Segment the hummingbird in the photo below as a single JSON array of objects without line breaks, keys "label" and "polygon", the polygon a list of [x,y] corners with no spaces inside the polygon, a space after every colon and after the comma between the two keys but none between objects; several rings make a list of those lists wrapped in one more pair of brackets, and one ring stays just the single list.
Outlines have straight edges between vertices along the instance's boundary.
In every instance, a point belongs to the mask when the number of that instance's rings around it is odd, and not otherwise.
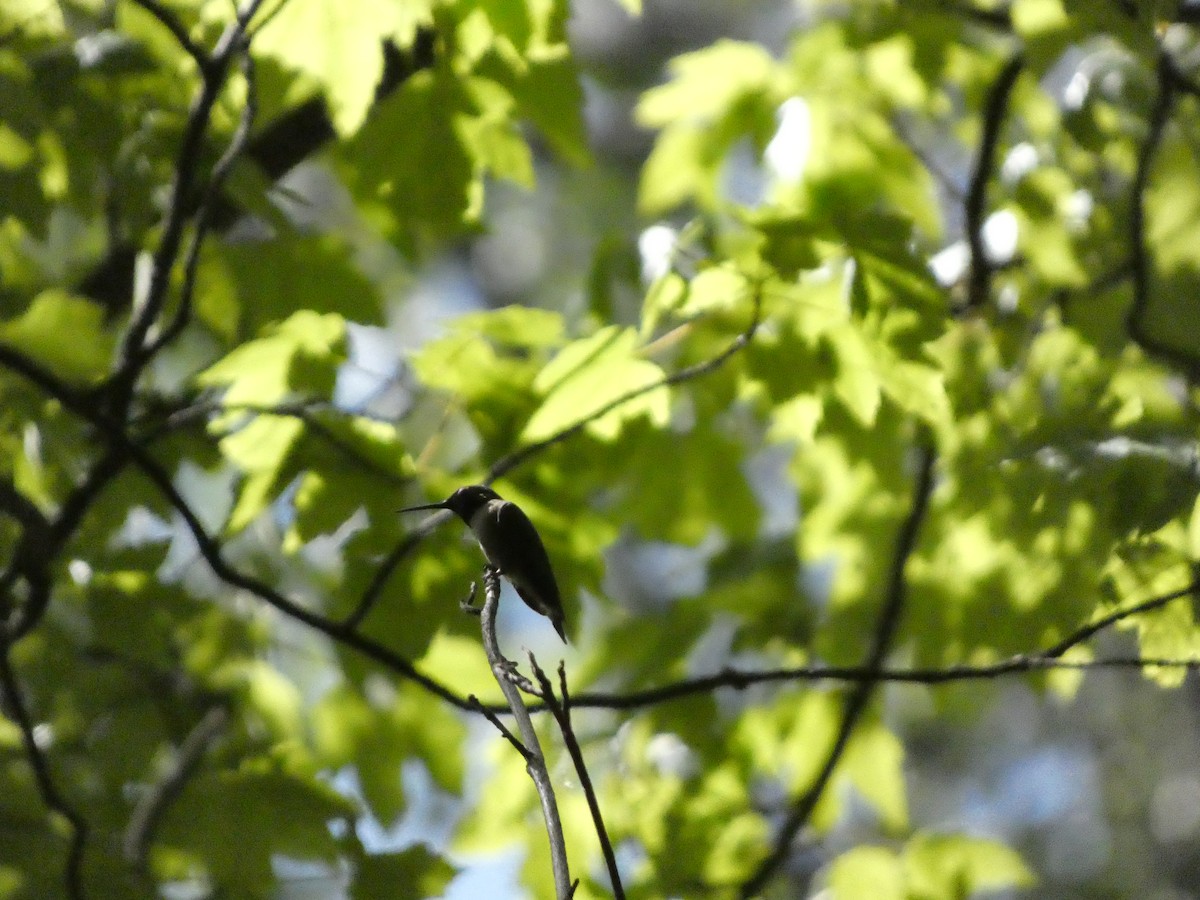
[{"label": "hummingbird", "polygon": [[567,643],[564,627],[564,615],[559,591],[547,553],[536,529],[526,514],[514,503],[504,500],[491,488],[481,485],[468,485],[455,490],[445,501],[403,508],[399,512],[442,509],[453,511],[467,524],[489,563],[500,571],[530,608],[548,618],[562,640]]}]

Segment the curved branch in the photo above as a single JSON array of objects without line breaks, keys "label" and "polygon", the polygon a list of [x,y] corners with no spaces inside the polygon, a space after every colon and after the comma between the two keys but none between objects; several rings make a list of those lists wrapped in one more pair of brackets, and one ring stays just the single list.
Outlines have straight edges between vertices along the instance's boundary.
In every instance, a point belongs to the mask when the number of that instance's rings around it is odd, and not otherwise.
[{"label": "curved branch", "polygon": [[252,57],[247,53],[242,56],[242,67],[247,87],[247,95],[237,128],[228,146],[213,168],[196,214],[192,237],[184,261],[184,275],[178,306],[171,320],[143,352],[146,358],[153,357],[159,350],[173,341],[190,321],[201,252],[205,240],[209,233],[217,199],[232,168],[245,150],[257,111],[256,87]]},{"label": "curved branch", "polygon": [[141,307],[134,312],[122,341],[118,356],[118,367],[109,380],[112,408],[122,417],[131,400],[134,385],[152,354],[146,344],[146,336],[159,318],[166,301],[171,276],[181,248],[185,227],[190,215],[189,204],[195,193],[204,141],[211,112],[225,85],[229,68],[235,56],[244,49],[243,37],[248,22],[262,1],[251,0],[219,38],[208,64],[201,69],[202,86],[192,103],[174,169],[174,176],[161,238],[153,255],[149,287]]},{"label": "curved branch", "polygon": [[1069,650],[1079,645],[1110,626],[1130,617],[1155,610],[1175,600],[1193,596],[1200,590],[1200,582],[1194,582],[1186,587],[1159,595],[1140,602],[1132,606],[1117,610],[1079,628],[1060,641],[1035,656],[1048,660],[1059,659]]},{"label": "curved branch", "polygon": [[64,798],[54,781],[47,756],[37,742],[34,727],[9,655],[11,645],[6,639],[0,642],[0,705],[16,724],[21,734],[24,753],[32,769],[39,792],[46,807],[66,820],[72,830],[64,877],[65,893],[72,900],[83,900],[85,893],[83,883],[83,862],[89,831],[86,821]]},{"label": "curved branch", "polygon": [[[257,133],[249,142],[246,155],[260,168],[269,181],[275,181],[335,139],[337,135],[323,97],[316,96],[285,112]],[[392,93],[416,72],[432,67],[436,61],[437,35],[431,28],[418,28],[412,48],[402,51],[389,42],[383,43],[384,72],[376,91],[376,104]],[[79,286],[81,292],[106,302],[114,298],[127,299],[132,289],[135,255],[127,246],[114,246],[105,258],[97,263]],[[235,200],[223,195],[217,198],[212,215],[213,229],[227,230],[243,212]],[[188,202],[194,205],[198,199],[193,194]]]},{"label": "curved branch", "polygon": [[[0,638],[11,644],[28,631],[30,624],[40,619],[49,603],[50,587],[49,563],[50,524],[39,508],[15,486],[9,478],[0,476],[0,510],[15,520],[22,528],[7,568],[0,577]],[[10,604],[10,592],[17,579],[24,579],[28,592],[23,603],[14,611]]]},{"label": "curved branch", "polygon": [[183,24],[173,11],[158,0],[132,0],[135,4],[141,7],[163,25],[171,34],[180,46],[193,60],[202,73],[207,71],[211,64],[211,60],[206,51],[192,40]]},{"label": "curved branch", "polygon": [[1125,321],[1131,338],[1149,356],[1159,358],[1179,368],[1193,381],[1200,379],[1200,357],[1156,338],[1147,331],[1145,320],[1150,301],[1150,263],[1145,234],[1146,228],[1145,194],[1148,187],[1153,161],[1172,111],[1177,91],[1185,81],[1176,71],[1166,49],[1161,49],[1158,57],[1157,74],[1158,93],[1151,111],[1147,135],[1140,149],[1133,181],[1129,225],[1130,259],[1133,299]]},{"label": "curved branch", "polygon": [[345,626],[351,628],[359,627],[367,615],[378,601],[389,579],[399,565],[416,546],[434,530],[435,524],[446,520],[446,515],[434,515],[408,533],[388,554],[378,565],[357,604],[348,616],[342,621]]},{"label": "curved branch", "polygon": [[337,623],[290,600],[262,581],[235,568],[224,559],[218,540],[208,533],[193,510],[175,486],[170,476],[145,448],[133,441],[117,423],[32,361],[11,347],[0,344],[0,362],[38,386],[70,411],[96,428],[114,451],[122,455],[143,473],[181,517],[196,543],[200,553],[215,575],[229,585],[249,592],[280,612],[349,647],[416,683],[430,692],[461,709],[468,710],[472,708],[468,700],[417,669],[414,664],[343,623]]},{"label": "curved branch", "polygon": [[617,397],[546,438],[520,448],[503,457],[491,466],[485,484],[489,484],[521,465],[530,458],[578,433],[592,423],[625,404],[654,391],[680,384],[708,374],[720,368],[753,339],[761,323],[762,307],[762,285],[754,290],[752,313],[749,324],[725,349],[711,358],[679,370],[651,383],[631,390]]},{"label": "curved branch", "polygon": [[1093,660],[1063,660],[1065,653],[1086,641],[1102,630],[1128,618],[1160,608],[1171,602],[1192,596],[1200,590],[1200,580],[1185,587],[1156,596],[1108,614],[1079,628],[1057,643],[1041,651],[1017,655],[986,665],[960,664],[926,668],[880,668],[874,671],[865,666],[845,667],[814,665],[752,671],[727,668],[711,675],[679,681],[653,688],[620,694],[584,693],[573,698],[572,704],[577,707],[616,709],[636,709],[725,688],[744,690],[755,685],[773,683],[831,681],[856,683],[868,680],[933,685],[959,681],[992,679],[1008,675],[1060,669],[1079,670],[1110,668],[1174,667],[1191,669],[1200,666],[1200,659],[1120,658]]},{"label": "curved branch", "polygon": [[17,577],[23,577],[29,589],[25,602],[6,624],[7,639],[13,644],[38,626],[50,601],[51,565],[80,524],[86,512],[105,485],[123,469],[129,460],[123,455],[110,449],[95,462],[81,481],[67,497],[54,519],[26,525],[10,566],[0,577],[0,602]]},{"label": "curved branch", "polygon": [[864,668],[868,675],[852,688],[846,699],[842,718],[837,735],[816,778],[806,791],[795,800],[770,852],[749,879],[742,885],[741,896],[747,898],[759,895],[787,859],[795,836],[809,820],[845,751],[878,681],[877,674],[892,645],[904,606],[907,589],[905,574],[906,565],[915,548],[933,489],[936,454],[931,447],[922,447],[912,503],[908,514],[900,529],[892,559],[885,597]]},{"label": "curved branch", "polygon": [[[215,575],[227,584],[247,591],[285,615],[302,623],[336,641],[352,648],[414,682],[433,694],[461,709],[469,710],[473,707],[468,700],[422,672],[412,663],[384,646],[357,632],[353,626],[335,622],[288,599],[264,582],[233,567],[222,556],[219,543],[206,531],[193,510],[175,487],[169,475],[141,448],[134,444],[128,444],[131,459],[181,516],[197,544],[199,551]],[[117,431],[116,441],[127,442],[126,438]]]},{"label": "curved branch", "polygon": [[229,710],[223,706],[215,706],[192,728],[178,750],[170,771],[140,798],[132,813],[123,838],[123,854],[136,872],[144,872],[148,853],[156,830],[164,814],[181,794],[187,782],[196,771],[208,749],[227,727],[230,719]]},{"label": "curved branch", "polygon": [[[494,676],[503,693],[520,732],[527,772],[532,780],[539,796],[549,841],[557,897],[561,900],[572,897],[572,891],[565,841],[555,796],[544,754],[530,716],[514,678],[516,665],[503,656],[498,645],[495,619],[498,607],[501,588],[499,570],[489,565],[484,570],[485,599],[480,614],[484,648]],[[533,687],[526,682],[527,689],[533,692]]]},{"label": "curved branch", "polygon": [[987,186],[994,169],[996,151],[1012,91],[1024,65],[1023,57],[1019,52],[1009,59],[998,75],[989,92],[984,110],[983,130],[978,154],[970,181],[965,204],[965,229],[970,252],[970,267],[967,286],[966,309],[981,309],[990,299],[993,268],[984,243],[983,232],[987,209]]},{"label": "curved branch", "polygon": [[624,900],[625,894],[614,852],[603,818],[598,799],[577,737],[572,724],[570,710],[571,703],[565,672],[565,665],[561,660],[558,669],[561,701],[555,696],[551,682],[530,653],[530,660],[544,703],[556,720],[584,792],[597,834],[613,890],[615,900]]}]

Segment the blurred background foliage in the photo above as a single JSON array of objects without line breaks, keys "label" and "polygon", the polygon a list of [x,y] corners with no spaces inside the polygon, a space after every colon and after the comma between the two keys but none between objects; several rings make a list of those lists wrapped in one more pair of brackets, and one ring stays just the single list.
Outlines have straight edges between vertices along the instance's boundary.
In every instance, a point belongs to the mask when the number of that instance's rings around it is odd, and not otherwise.
[{"label": "blurred background foliage", "polygon": [[[1200,726],[1189,662],[1200,659],[1193,593],[1200,550],[1198,419],[1200,252],[1200,3],[1105,0],[485,0],[267,0],[235,8],[226,0],[6,0],[0,7],[0,798],[0,897],[551,897],[550,863],[536,798],[522,761],[464,699],[498,697],[472,620],[457,608],[482,562],[457,523],[432,528],[394,511],[487,479],[536,521],[563,587],[571,647],[506,593],[502,644],[567,658],[578,727],[630,897],[955,898],[978,896],[1192,898],[1200,881]],[[544,723],[579,897],[611,896],[583,795],[549,720]],[[655,703],[618,698],[720,671],[811,667],[771,683],[706,688]],[[922,497],[920,468],[933,452],[932,492]],[[877,649],[899,677],[867,671]],[[811,810],[789,816],[816,783]]]}]

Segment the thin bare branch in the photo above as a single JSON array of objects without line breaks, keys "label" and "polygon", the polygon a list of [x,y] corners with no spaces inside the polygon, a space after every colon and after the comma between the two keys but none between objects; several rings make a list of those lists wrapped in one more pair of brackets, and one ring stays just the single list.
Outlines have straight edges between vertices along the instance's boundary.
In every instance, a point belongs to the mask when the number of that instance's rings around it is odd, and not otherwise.
[{"label": "thin bare branch", "polygon": [[531,718],[514,678],[515,666],[501,654],[496,635],[496,618],[501,590],[499,570],[489,565],[484,570],[485,598],[480,617],[484,648],[494,675],[505,697],[520,732],[527,769],[539,796],[550,846],[553,871],[557,897],[564,900],[572,895],[573,890],[570,877],[566,846],[554,791],[543,751]]},{"label": "thin bare branch", "polygon": [[754,289],[752,314],[748,325],[724,350],[710,358],[672,373],[652,383],[631,390],[612,400],[548,437],[515,450],[492,465],[485,483],[490,484],[536,455],[578,433],[591,423],[625,404],[654,391],[686,382],[708,374],[720,368],[731,358],[753,340],[761,321],[762,309],[762,284]]},{"label": "thin bare branch", "polygon": [[1024,66],[1023,56],[1018,53],[1011,57],[999,73],[989,92],[983,114],[983,130],[978,154],[970,181],[964,210],[966,236],[970,250],[970,266],[967,288],[966,308],[970,310],[983,308],[990,300],[993,265],[988,258],[983,234],[987,211],[987,186],[994,172],[996,151],[1013,89]]},{"label": "thin bare branch", "polygon": [[[770,684],[830,682],[856,683],[870,681],[910,684],[937,685],[963,681],[990,680],[1008,676],[1055,670],[1083,671],[1109,669],[1181,668],[1190,670],[1200,667],[1200,659],[1141,657],[1122,657],[1087,660],[1068,660],[1037,654],[1019,654],[995,663],[983,665],[951,664],[944,666],[920,668],[882,668],[874,672],[862,666],[841,667],[822,665],[801,666],[751,671],[727,668],[711,675],[671,683],[655,688],[614,694],[595,692],[582,693],[572,701],[577,708],[639,709],[721,689],[745,690],[757,685]],[[531,707],[531,712],[542,712],[545,707]]]},{"label": "thin bare branch", "polygon": [[131,814],[123,839],[123,851],[126,859],[137,872],[144,872],[148,853],[163,815],[178,798],[189,780],[197,770],[209,748],[225,730],[231,715],[225,706],[214,706],[196,724],[179,747],[171,767],[161,780],[142,795]]},{"label": "thin bare branch", "polygon": [[1130,260],[1133,296],[1126,322],[1131,339],[1149,355],[1176,366],[1193,381],[1200,379],[1200,357],[1189,351],[1166,342],[1149,333],[1145,321],[1151,298],[1151,266],[1146,241],[1146,221],[1145,198],[1155,155],[1170,118],[1181,79],[1165,49],[1160,49],[1157,70],[1157,94],[1150,116],[1147,135],[1141,146],[1131,190],[1131,204],[1129,222]]},{"label": "thin bare branch", "polygon": [[262,581],[235,568],[223,558],[219,541],[208,533],[194,511],[175,486],[170,476],[145,448],[131,440],[121,427],[85,398],[77,394],[36,363],[13,348],[0,344],[0,364],[23,376],[60,402],[67,409],[96,428],[113,450],[123,455],[147,478],[178,513],[194,539],[201,555],[215,575],[228,585],[247,591],[285,615],[302,623],[407,678],[460,709],[468,710],[472,708],[465,698],[419,670],[409,661],[343,623],[337,623],[292,601]]},{"label": "thin bare branch", "polygon": [[1058,642],[1043,650],[1014,656],[986,665],[955,664],[926,668],[880,668],[874,671],[865,666],[843,667],[815,665],[751,671],[728,668],[713,674],[638,691],[616,694],[590,692],[578,695],[572,702],[575,707],[618,709],[633,709],[671,701],[723,688],[742,690],[761,684],[799,682],[839,681],[855,683],[867,680],[934,685],[960,681],[993,679],[1005,676],[1052,670],[1084,670],[1110,668],[1196,668],[1200,660],[1169,658],[1116,658],[1092,660],[1064,660],[1062,655],[1118,622],[1155,610],[1171,602],[1192,596],[1200,590],[1200,581],[1185,587],[1156,596],[1112,612],[1080,627]]},{"label": "thin bare branch", "polygon": [[85,893],[83,881],[83,861],[90,829],[81,814],[67,802],[55,783],[47,756],[38,744],[35,728],[10,658],[10,643],[4,639],[0,644],[0,705],[17,726],[21,734],[24,753],[33,772],[42,801],[49,810],[65,819],[71,830],[69,849],[64,875],[65,894],[72,900],[83,900]]},{"label": "thin bare branch", "polygon": [[202,84],[192,103],[174,167],[174,177],[159,245],[153,254],[149,287],[140,307],[134,311],[121,344],[117,367],[109,381],[111,410],[122,419],[129,406],[137,379],[153,354],[146,344],[147,335],[158,320],[166,303],[171,274],[178,258],[198,181],[202,152],[212,110],[225,85],[230,66],[236,55],[244,50],[243,39],[247,21],[259,4],[256,0],[225,29],[218,40],[207,65],[201,69]]},{"label": "thin bare branch", "polygon": [[1116,610],[1094,621],[1082,626],[1060,641],[1035,656],[1050,660],[1060,658],[1069,650],[1083,643],[1101,631],[1119,622],[1137,615],[1155,610],[1173,601],[1195,595],[1200,589],[1200,583],[1194,583],[1180,589],[1155,596],[1131,606]]},{"label": "thin bare branch", "polygon": [[486,718],[528,763],[531,755],[524,745],[498,717],[496,713],[482,704],[474,694],[470,694],[467,699],[472,704],[472,708]]},{"label": "thin bare branch", "polygon": [[598,799],[578,740],[572,725],[570,711],[570,698],[564,664],[561,660],[558,669],[561,700],[556,697],[550,680],[530,652],[529,659],[545,705],[555,718],[585,794],[616,900],[624,900],[625,894],[614,852],[603,818]]},{"label": "thin bare branch", "polygon": [[378,565],[355,607],[343,621],[344,626],[350,628],[358,628],[380,598],[389,579],[401,562],[433,531],[436,522],[444,521],[447,516],[439,514],[431,517],[408,533],[388,554]]},{"label": "thin bare branch", "polygon": [[[820,770],[813,782],[794,802],[769,853],[741,888],[741,896],[747,898],[758,896],[779,870],[790,854],[793,840],[810,818],[845,751],[877,683],[878,678],[866,677],[853,686],[846,698],[839,730]],[[884,600],[864,667],[867,673],[877,673],[892,645],[904,607],[907,590],[906,565],[915,548],[933,490],[936,454],[932,447],[922,447],[910,510],[900,529],[892,559]]]},{"label": "thin bare branch", "polygon": [[139,6],[160,22],[172,35],[183,50],[193,59],[201,73],[207,72],[212,62],[206,50],[192,40],[186,28],[172,10],[158,0],[132,0],[135,4]]},{"label": "thin bare branch", "polygon": [[227,148],[213,168],[205,188],[203,198],[197,210],[191,240],[184,260],[184,275],[178,306],[170,321],[144,351],[146,357],[152,357],[163,347],[171,343],[183,330],[191,319],[196,281],[203,244],[209,233],[216,202],[233,167],[246,148],[257,112],[257,91],[252,57],[246,52],[241,58],[247,93],[238,126]]}]

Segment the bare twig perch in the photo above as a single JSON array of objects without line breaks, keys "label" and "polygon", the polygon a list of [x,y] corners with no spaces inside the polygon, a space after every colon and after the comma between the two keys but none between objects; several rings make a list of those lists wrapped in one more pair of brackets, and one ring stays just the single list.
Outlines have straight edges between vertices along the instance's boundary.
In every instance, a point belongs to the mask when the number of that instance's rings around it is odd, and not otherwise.
[{"label": "bare twig perch", "polygon": [[496,636],[496,616],[500,593],[500,578],[498,569],[489,566],[484,569],[485,600],[481,612],[481,624],[484,648],[493,672],[515,718],[525,752],[526,767],[539,795],[549,840],[557,898],[567,900],[573,895],[564,836],[554,793],[544,755],[530,716],[515,681],[519,679],[530,693],[538,693],[532,684],[515,673],[515,665],[500,653]]},{"label": "bare twig perch", "polygon": [[625,895],[614,851],[604,823],[597,796],[571,721],[570,700],[564,665],[561,661],[558,668],[561,700],[555,696],[553,687],[547,675],[537,663],[534,655],[530,652],[529,660],[540,690],[540,697],[556,719],[584,791],[593,820],[613,889],[614,900],[624,900]]}]

